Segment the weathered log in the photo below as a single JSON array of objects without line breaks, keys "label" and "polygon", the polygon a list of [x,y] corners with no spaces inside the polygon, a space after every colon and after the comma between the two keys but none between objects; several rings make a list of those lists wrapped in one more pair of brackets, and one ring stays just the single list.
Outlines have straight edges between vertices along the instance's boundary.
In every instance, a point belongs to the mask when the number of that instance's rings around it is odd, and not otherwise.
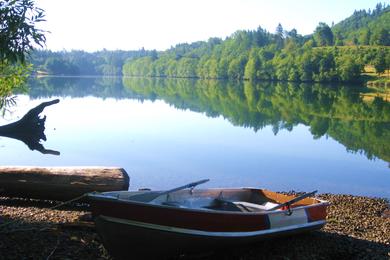
[{"label": "weathered log", "polygon": [[121,168],[107,167],[12,167],[0,166],[0,196],[30,198],[66,201],[82,195],[88,192],[97,191],[101,192],[115,190],[127,190],[129,186],[129,177],[125,170]]}]

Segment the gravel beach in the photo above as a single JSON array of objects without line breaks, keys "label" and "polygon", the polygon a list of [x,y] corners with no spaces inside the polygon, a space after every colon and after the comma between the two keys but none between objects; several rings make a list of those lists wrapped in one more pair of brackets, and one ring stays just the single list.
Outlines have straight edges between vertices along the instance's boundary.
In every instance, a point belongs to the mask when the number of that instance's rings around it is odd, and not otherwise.
[{"label": "gravel beach", "polygon": [[[327,200],[331,203],[328,212],[327,225],[321,230],[297,236],[268,240],[244,247],[231,248],[193,255],[177,256],[171,259],[390,259],[390,211],[388,201],[384,199],[371,198],[347,195],[322,194],[317,197]],[[58,202],[8,198],[0,198],[0,259],[111,259],[94,228],[93,222],[90,221],[90,213],[86,204],[76,204],[55,209],[49,209],[58,204]],[[131,248],[129,248],[129,259],[131,259]]]}]

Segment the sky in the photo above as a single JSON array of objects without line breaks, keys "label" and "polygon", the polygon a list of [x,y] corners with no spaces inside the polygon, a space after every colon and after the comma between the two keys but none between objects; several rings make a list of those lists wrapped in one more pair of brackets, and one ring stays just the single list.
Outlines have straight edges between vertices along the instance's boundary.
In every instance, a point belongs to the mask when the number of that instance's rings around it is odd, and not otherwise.
[{"label": "sky", "polygon": [[337,23],[351,15],[356,10],[374,8],[378,2],[390,4],[390,0],[244,0],[103,0],[36,0],[35,5],[45,10],[46,16],[46,22],[42,23],[39,27],[50,32],[46,34],[47,39],[46,48],[54,51],[63,50],[78,50],[95,51],[104,49],[111,50],[137,50],[142,48],[149,49],[164,50],[179,43],[189,43],[202,40],[206,40],[211,37],[219,37],[223,39],[238,30],[253,30],[260,26],[270,32],[274,33],[277,26],[280,22],[285,30],[297,29],[299,33],[304,35],[312,33],[320,21],[328,24]]}]

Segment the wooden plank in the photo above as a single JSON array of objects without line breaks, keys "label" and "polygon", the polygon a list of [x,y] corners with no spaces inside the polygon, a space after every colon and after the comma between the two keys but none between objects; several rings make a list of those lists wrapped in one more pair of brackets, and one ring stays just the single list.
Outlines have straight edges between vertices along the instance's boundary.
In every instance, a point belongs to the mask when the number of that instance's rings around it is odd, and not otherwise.
[{"label": "wooden plank", "polygon": [[17,197],[41,199],[66,201],[88,192],[97,191],[128,190],[129,184],[129,176],[123,168],[109,167],[28,167],[0,166],[0,196]]}]

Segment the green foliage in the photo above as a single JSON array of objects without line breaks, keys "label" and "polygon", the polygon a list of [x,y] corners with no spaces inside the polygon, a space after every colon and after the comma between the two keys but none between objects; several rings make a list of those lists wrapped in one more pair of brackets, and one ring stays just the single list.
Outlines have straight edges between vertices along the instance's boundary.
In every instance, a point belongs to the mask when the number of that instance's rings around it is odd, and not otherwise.
[{"label": "green foliage", "polygon": [[[186,77],[206,79],[257,80],[268,80],[312,82],[351,82],[362,81],[361,74],[365,65],[373,65],[381,72],[390,67],[387,57],[390,51],[389,47],[370,46],[364,48],[348,46],[338,48],[330,46],[342,46],[350,40],[348,30],[361,30],[361,34],[353,35],[354,41],[358,43],[387,45],[386,25],[380,25],[377,21],[387,19],[389,7],[381,6],[371,12],[357,12],[349,18],[332,28],[324,23],[320,23],[312,36],[302,36],[294,29],[289,32],[284,31],[282,25],[278,24],[275,34],[268,33],[260,27],[256,30],[250,31],[240,30],[223,40],[217,39],[189,44],[179,44],[166,51],[159,54],[157,58],[150,60],[146,63],[144,58],[128,60],[123,68],[123,76]],[[378,49],[381,49],[383,56],[378,57]],[[368,20],[371,27],[363,27]]]},{"label": "green foliage", "polygon": [[45,41],[44,31],[37,28],[37,24],[44,21],[44,12],[42,9],[35,7],[33,1],[29,0],[4,0],[0,2],[0,61],[6,60],[11,63],[24,62],[26,53],[30,52],[34,48],[34,44],[42,47]]},{"label": "green foliage", "polygon": [[[36,71],[43,71],[49,74],[54,75],[120,75],[122,74],[122,67],[127,59],[133,59],[143,57],[149,57],[150,61],[151,62],[157,59],[158,54],[155,50],[147,51],[142,49],[137,51],[109,51],[105,50],[92,53],[74,50],[69,52],[64,51],[56,52],[41,50],[34,51],[31,55],[29,61],[33,64]],[[143,64],[144,69],[140,69],[139,73],[146,72],[145,68],[146,64]]]},{"label": "green foliage", "polygon": [[47,59],[44,66],[45,66],[46,70],[49,74],[60,75],[77,75],[78,73],[77,69],[73,64],[58,58],[52,57],[48,59]]},{"label": "green foliage", "polygon": [[[155,61],[149,57],[128,60],[123,67],[123,75],[128,76],[177,77],[183,77],[211,79],[244,79],[253,81],[260,80],[271,80],[313,82],[343,82],[360,81],[364,65],[381,66],[385,68],[389,67],[386,57],[390,54],[390,47],[366,47],[362,48],[344,47],[310,47],[308,42],[302,46],[294,40],[287,37],[285,47],[279,50],[276,44],[272,44],[261,47],[255,46],[241,52],[230,51],[236,55],[228,55],[230,47],[235,45],[229,40],[224,41],[214,48],[211,54],[204,55],[199,58],[194,54],[197,49],[192,50],[186,49],[187,53],[182,51],[180,58],[172,53],[175,49],[161,54]],[[239,37],[243,38],[244,34],[240,32]],[[219,55],[226,52],[225,56]]]},{"label": "green foliage", "polygon": [[247,62],[247,58],[243,55],[240,56],[236,58],[233,58],[229,64],[228,71],[228,77],[231,79],[240,79],[243,77],[245,68]]},{"label": "green foliage", "polygon": [[360,74],[363,68],[362,64],[359,64],[356,60],[351,57],[347,57],[343,59],[339,59],[338,64],[338,73],[342,81],[349,81],[353,80],[356,76]]},{"label": "green foliage", "polygon": [[314,34],[314,38],[317,45],[318,46],[332,46],[334,41],[333,33],[330,27],[325,23],[323,23],[321,22],[316,28]]},{"label": "green foliage", "polygon": [[[278,24],[274,35],[259,27],[255,30],[240,30],[223,40],[219,38],[211,38],[207,41],[179,44],[163,52],[141,50],[137,51],[105,51],[90,53],[80,51],[62,52],[39,51],[34,53],[31,60],[39,71],[43,71],[58,75],[112,75],[166,77],[182,77],[207,79],[258,80],[271,80],[313,82],[361,81],[360,75],[364,65],[374,65],[379,72],[385,68],[389,68],[388,58],[378,57],[378,46],[356,49],[350,46],[341,48],[331,48],[332,45],[340,46],[349,45],[353,42],[368,44],[387,44],[390,20],[388,7],[380,5],[373,11],[356,11],[353,15],[332,28],[320,22],[313,35],[302,36],[294,29],[289,32],[283,30],[282,24]],[[388,56],[390,48],[383,48],[384,57]]]},{"label": "green foliage", "polygon": [[390,53],[387,53],[387,55],[383,49],[381,49],[377,54],[372,64],[378,74],[383,74],[387,68],[388,69],[390,67],[388,61],[386,61],[386,57],[387,59],[390,55]]},{"label": "green foliage", "polygon": [[360,10],[353,13],[353,15],[342,21],[333,27],[332,28],[333,33],[336,37],[336,45],[377,45],[390,46],[389,32],[390,30],[390,6],[378,4],[373,11]]},{"label": "green foliage", "polygon": [[35,7],[33,1],[29,0],[4,0],[0,2],[0,109],[3,115],[7,105],[11,104],[13,99],[9,97],[15,89],[23,89],[26,80],[32,68],[25,63],[26,55],[37,45],[42,47],[46,40],[42,30],[37,28],[37,24],[44,21],[44,12],[42,9]]},{"label": "green foliage", "polygon": [[370,37],[370,42],[372,42],[372,44],[377,45],[390,46],[390,39],[389,30],[388,30],[384,28],[378,28],[373,34],[371,38]]},{"label": "green foliage", "polygon": [[250,54],[249,57],[248,61],[245,67],[244,78],[252,81],[258,79],[257,73],[260,69],[260,65],[261,65],[259,57],[256,52],[257,49],[253,49]]},{"label": "green foliage", "polygon": [[281,26],[280,22],[276,28],[276,31],[274,36],[274,40],[276,45],[278,48],[279,49],[283,48],[284,42],[284,31],[282,25]]},{"label": "green foliage", "polygon": [[24,88],[26,80],[28,77],[31,70],[31,66],[19,64],[10,64],[5,62],[1,63],[0,61],[0,97],[6,97],[12,94],[12,92],[16,89],[20,90]]}]

